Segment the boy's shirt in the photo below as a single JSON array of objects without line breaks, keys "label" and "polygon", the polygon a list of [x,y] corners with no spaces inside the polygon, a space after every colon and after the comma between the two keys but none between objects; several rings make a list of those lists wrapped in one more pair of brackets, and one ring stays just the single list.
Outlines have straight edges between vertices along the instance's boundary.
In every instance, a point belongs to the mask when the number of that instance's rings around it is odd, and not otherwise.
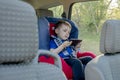
[{"label": "boy's shirt", "polygon": [[[67,47],[61,51],[58,55],[62,58],[66,59],[71,57],[72,55],[73,57],[72,51],[73,53],[73,50],[71,46],[69,46]],[[51,39],[50,42],[50,49],[56,49],[58,47],[55,41],[55,39]],[[63,44],[63,42],[65,41],[61,40]]]}]

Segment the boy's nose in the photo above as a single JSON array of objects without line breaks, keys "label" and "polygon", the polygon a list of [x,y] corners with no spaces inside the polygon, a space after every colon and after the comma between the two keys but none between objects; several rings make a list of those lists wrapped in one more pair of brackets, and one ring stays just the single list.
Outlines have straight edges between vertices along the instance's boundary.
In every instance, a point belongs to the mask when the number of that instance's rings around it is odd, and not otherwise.
[{"label": "boy's nose", "polygon": [[69,32],[67,32],[67,35],[69,35]]}]

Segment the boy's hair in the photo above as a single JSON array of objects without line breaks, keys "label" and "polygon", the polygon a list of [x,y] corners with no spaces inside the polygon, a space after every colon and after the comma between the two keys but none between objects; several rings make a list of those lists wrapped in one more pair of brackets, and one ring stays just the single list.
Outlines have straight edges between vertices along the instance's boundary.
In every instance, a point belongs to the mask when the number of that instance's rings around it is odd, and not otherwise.
[{"label": "boy's hair", "polygon": [[64,24],[65,25],[69,26],[70,29],[71,27],[71,26],[69,22],[62,20],[58,21],[55,25],[55,29],[59,28],[60,26]]}]

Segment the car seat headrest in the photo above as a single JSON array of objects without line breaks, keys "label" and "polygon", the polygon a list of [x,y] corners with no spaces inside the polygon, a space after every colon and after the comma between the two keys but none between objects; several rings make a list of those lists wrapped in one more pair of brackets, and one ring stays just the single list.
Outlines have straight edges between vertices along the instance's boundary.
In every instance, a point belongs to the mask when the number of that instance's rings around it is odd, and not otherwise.
[{"label": "car seat headrest", "polygon": [[18,0],[11,1],[5,0],[1,0],[0,3],[0,21],[0,62],[16,62],[30,60],[34,58],[38,50],[38,35],[37,18],[34,9],[28,4],[22,1],[16,1]]},{"label": "car seat headrest", "polygon": [[49,25],[49,30],[50,36],[54,36],[55,34],[55,30],[54,32],[55,25],[58,21],[63,20],[67,21],[71,24],[72,28],[70,33],[70,37],[68,38],[76,38],[77,40],[78,36],[78,31],[79,33],[78,28],[75,23],[74,23],[70,20],[63,18],[65,19],[60,18],[46,17],[47,21],[48,19]]},{"label": "car seat headrest", "polygon": [[39,17],[47,17],[45,16],[53,17],[53,12],[51,10],[43,9],[37,9],[36,12]]},{"label": "car seat headrest", "polygon": [[115,53],[120,52],[120,47],[119,49],[120,45],[120,20],[108,20],[104,23],[101,34],[100,47],[100,51],[103,53],[113,53],[111,54]]}]

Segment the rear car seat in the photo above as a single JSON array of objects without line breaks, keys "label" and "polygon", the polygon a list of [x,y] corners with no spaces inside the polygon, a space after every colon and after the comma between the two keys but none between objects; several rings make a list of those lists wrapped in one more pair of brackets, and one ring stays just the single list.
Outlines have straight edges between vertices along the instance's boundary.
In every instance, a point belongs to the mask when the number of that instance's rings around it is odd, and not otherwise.
[{"label": "rear car seat", "polygon": [[[66,80],[66,78],[61,69],[60,68],[60,61],[59,57],[54,55],[48,51],[44,51],[42,50],[38,51],[38,27],[36,14],[33,8],[28,4],[22,1],[18,0],[10,0],[12,1],[6,0],[0,0],[0,80]],[[45,63],[38,63],[37,59],[36,61],[36,56],[38,59],[37,53],[41,53],[40,55],[44,54],[51,55],[55,58],[55,65],[53,65]]]}]

